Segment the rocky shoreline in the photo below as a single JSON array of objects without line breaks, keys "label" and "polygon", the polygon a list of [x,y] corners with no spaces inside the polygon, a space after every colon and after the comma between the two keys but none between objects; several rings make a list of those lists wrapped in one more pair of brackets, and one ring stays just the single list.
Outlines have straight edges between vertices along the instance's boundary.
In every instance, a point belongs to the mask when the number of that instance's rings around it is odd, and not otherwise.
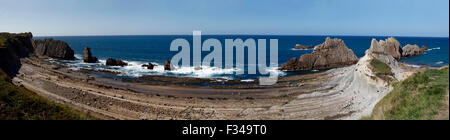
[{"label": "rocky shoreline", "polygon": [[[309,74],[280,77],[277,84],[269,86],[259,86],[256,82],[247,84],[237,81],[230,81],[222,86],[202,86],[187,84],[185,83],[199,83],[212,82],[218,80],[156,76],[144,76],[134,81],[104,77],[93,75],[89,72],[74,71],[36,56],[32,51],[6,52],[13,56],[20,61],[20,65],[12,81],[16,85],[24,87],[56,102],[62,103],[105,119],[195,119],[224,119],[228,120],[243,119],[357,119],[370,114],[375,104],[388,93],[392,90],[390,83],[374,74],[369,62],[374,59],[378,59],[392,68],[393,78],[398,81],[407,77],[415,72],[425,68],[414,68],[404,66],[394,58],[402,56],[396,52],[396,41],[374,41],[364,57],[355,61],[351,51],[345,45],[341,39],[327,39],[324,43],[316,47],[311,57],[319,61],[298,68],[333,68],[323,72]],[[349,53],[345,59],[330,60],[335,57],[332,52],[337,52]],[[30,56],[18,57],[22,53],[30,53]],[[45,51],[45,55],[54,56],[50,51]],[[2,66],[11,67],[16,65],[7,65],[2,62]],[[101,73],[114,75],[114,73],[96,71]],[[70,53],[70,50],[56,49],[61,51]],[[171,70],[170,62],[165,66]],[[57,53],[64,57],[67,53]],[[334,64],[346,64],[344,67]],[[11,46],[6,46],[1,49],[7,49]],[[385,50],[395,50],[393,52]]]}]

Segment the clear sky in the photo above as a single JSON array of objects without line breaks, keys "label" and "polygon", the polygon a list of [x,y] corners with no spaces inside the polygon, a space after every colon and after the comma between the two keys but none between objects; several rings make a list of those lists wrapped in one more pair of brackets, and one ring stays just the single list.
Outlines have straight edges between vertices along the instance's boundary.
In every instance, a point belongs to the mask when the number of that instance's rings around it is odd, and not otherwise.
[{"label": "clear sky", "polygon": [[152,35],[175,34],[192,34],[192,30],[200,30],[205,34],[237,34],[308,35],[356,35],[407,36],[449,36],[449,0],[0,0],[0,32],[32,32],[38,36],[71,35]]}]

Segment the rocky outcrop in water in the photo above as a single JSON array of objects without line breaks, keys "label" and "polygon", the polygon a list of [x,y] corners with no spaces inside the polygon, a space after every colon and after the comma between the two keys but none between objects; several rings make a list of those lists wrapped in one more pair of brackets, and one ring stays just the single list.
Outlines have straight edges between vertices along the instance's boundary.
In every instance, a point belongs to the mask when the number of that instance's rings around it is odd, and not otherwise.
[{"label": "rocky outcrop in water", "polygon": [[108,58],[106,62],[106,65],[109,66],[123,66],[121,67],[128,65],[128,63],[121,61],[123,60],[118,60],[110,58]]},{"label": "rocky outcrop in water", "polygon": [[424,51],[430,50],[429,49],[429,48],[423,45],[422,45],[421,49]]},{"label": "rocky outcrop in water", "polygon": [[410,57],[419,55],[424,54],[424,50],[417,45],[411,45],[409,44],[402,48],[403,52],[402,53],[402,57]]},{"label": "rocky outcrop in water", "polygon": [[171,65],[170,61],[166,60],[164,66],[164,70],[168,70],[169,71],[174,69],[172,63]]},{"label": "rocky outcrop in water", "polygon": [[399,42],[395,38],[391,37],[385,40],[380,40],[379,43],[376,39],[372,39],[371,45],[369,49],[370,53],[377,53],[382,54],[389,55],[396,59],[400,59],[402,56],[402,49]]},{"label": "rocky outcrop in water", "polygon": [[87,47],[84,49],[83,58],[84,62],[87,63],[94,63],[98,61],[98,58],[93,56],[92,55],[92,54],[89,47]]},{"label": "rocky outcrop in water", "polygon": [[336,39],[326,38],[326,41],[323,43],[314,47],[314,51],[310,54],[305,54],[300,57],[300,59],[294,58],[290,60],[285,64],[280,67],[279,70],[293,71],[298,70],[326,69],[339,67],[351,65],[357,63],[358,59],[352,50],[348,49],[345,44],[343,40],[335,38]]},{"label": "rocky outcrop in water", "polygon": [[74,54],[74,52],[69,46],[66,42],[58,40],[49,39],[46,39],[42,40],[34,40],[34,47],[36,55],[41,56],[54,58],[58,59],[69,60],[73,60],[75,59]]},{"label": "rocky outcrop in water", "polygon": [[158,65],[156,65],[151,63],[146,64],[142,65],[142,67],[146,67],[148,69],[153,70],[154,67]]},{"label": "rocky outcrop in water", "polygon": [[296,44],[295,49],[303,50],[312,49],[314,48],[312,45],[306,46],[300,44]]},{"label": "rocky outcrop in water", "polygon": [[17,73],[21,66],[20,59],[26,57],[34,55],[33,41],[32,39],[33,35],[30,33],[22,33],[18,34],[6,33],[0,33],[0,69],[1,69],[7,74],[11,77],[14,77]]}]

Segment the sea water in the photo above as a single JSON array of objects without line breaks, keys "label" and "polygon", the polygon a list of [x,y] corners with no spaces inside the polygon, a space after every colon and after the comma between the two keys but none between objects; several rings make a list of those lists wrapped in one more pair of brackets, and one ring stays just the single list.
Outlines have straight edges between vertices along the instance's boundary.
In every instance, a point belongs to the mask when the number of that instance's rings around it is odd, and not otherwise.
[{"label": "sea water", "polygon": [[[157,75],[208,78],[241,79],[245,81],[249,79],[253,79],[266,75],[254,74],[248,74],[236,75],[237,70],[246,73],[247,69],[224,69],[207,66],[203,66],[201,70],[197,70],[193,67],[181,67],[171,71],[164,71],[164,64],[165,60],[170,60],[177,52],[170,51],[170,45],[172,41],[178,38],[182,38],[188,40],[192,46],[192,35],[143,35],[141,36],[73,36],[33,37],[36,39],[52,38],[67,42],[74,51],[77,60],[65,62],[74,69],[87,69],[108,70],[120,72],[125,76],[138,77],[144,75]],[[293,49],[296,44],[301,44],[306,46],[311,45],[315,46],[324,42],[327,37],[343,39],[348,48],[352,49],[358,57],[364,56],[365,52],[370,46],[372,38],[379,40],[388,38],[389,37],[349,36],[288,36],[278,35],[274,36],[258,35],[202,35],[202,41],[210,38],[214,38],[220,40],[224,44],[225,39],[267,39],[278,39],[278,58],[280,66],[293,57],[298,57],[306,53],[311,53],[313,50],[299,50]],[[449,37],[394,37],[400,42],[402,46],[409,44],[425,45],[429,48],[424,55],[401,59],[400,61],[410,65],[419,66],[425,65],[433,67],[439,67],[448,65],[449,61]],[[86,46],[89,46],[93,55],[99,58],[99,63],[85,64],[82,60],[83,51]],[[114,67],[104,66],[107,58],[121,59],[130,64],[124,67]],[[287,72],[279,71],[276,67],[267,69],[280,76],[312,72],[317,70],[293,72]],[[148,70],[140,65],[151,62],[158,65],[152,70]],[[201,56],[205,56],[210,53],[204,51]],[[245,48],[245,55],[249,52]],[[269,56],[269,51],[266,55]],[[246,63],[248,62],[245,56]]]}]

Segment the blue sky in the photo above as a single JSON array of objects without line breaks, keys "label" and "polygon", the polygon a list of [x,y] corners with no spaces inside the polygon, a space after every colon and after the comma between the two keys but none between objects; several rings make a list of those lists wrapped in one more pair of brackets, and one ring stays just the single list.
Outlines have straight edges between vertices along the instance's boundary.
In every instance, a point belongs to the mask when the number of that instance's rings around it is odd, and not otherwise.
[{"label": "blue sky", "polygon": [[0,0],[0,32],[32,32],[38,36],[73,35],[150,35],[173,34],[192,34],[192,30],[200,30],[205,34],[241,34],[304,35],[345,35],[410,36],[449,36],[449,0],[443,0]]}]

